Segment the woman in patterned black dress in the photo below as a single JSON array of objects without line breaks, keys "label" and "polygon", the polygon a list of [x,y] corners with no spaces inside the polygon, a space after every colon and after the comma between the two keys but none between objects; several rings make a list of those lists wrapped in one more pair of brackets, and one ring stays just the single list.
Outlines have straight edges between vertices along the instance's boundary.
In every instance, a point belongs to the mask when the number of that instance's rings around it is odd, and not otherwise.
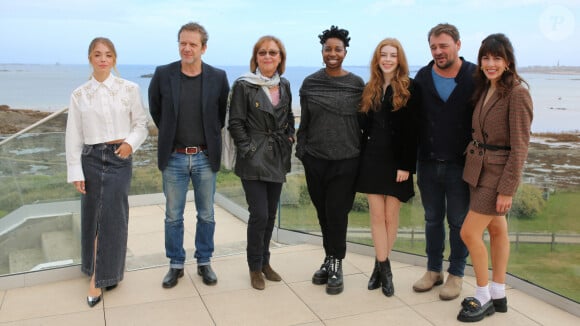
[{"label": "woman in patterned black dress", "polygon": [[415,174],[417,142],[415,115],[418,105],[417,87],[409,77],[408,64],[402,47],[398,39],[388,38],[380,42],[376,48],[371,63],[371,74],[370,79],[364,90],[360,110],[365,113],[363,127],[364,131],[363,148],[360,159],[359,172],[356,188],[357,192],[366,193],[368,197],[371,225],[371,230],[376,256],[375,266],[368,285],[369,290],[381,287],[385,296],[392,296],[394,292],[390,262],[388,258],[397,235],[401,202],[405,202],[414,196],[413,173]]}]

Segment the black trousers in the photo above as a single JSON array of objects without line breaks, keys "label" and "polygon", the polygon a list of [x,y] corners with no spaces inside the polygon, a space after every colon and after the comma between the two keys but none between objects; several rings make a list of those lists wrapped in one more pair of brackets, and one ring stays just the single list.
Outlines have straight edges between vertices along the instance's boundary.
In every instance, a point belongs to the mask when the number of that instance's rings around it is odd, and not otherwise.
[{"label": "black trousers", "polygon": [[318,218],[323,238],[323,245],[326,255],[331,255],[336,258],[343,259],[346,253],[346,237],[348,222],[348,214],[352,208],[355,196],[355,185],[358,167],[358,157],[356,158],[341,160],[327,160],[316,158],[306,153],[302,161],[304,166],[308,190],[312,201],[317,211]]},{"label": "black trousers", "polygon": [[270,256],[269,246],[276,218],[276,214],[282,188],[282,183],[267,182],[256,180],[247,180],[241,179],[248,205],[249,217],[247,228],[247,259],[250,271],[261,271],[263,265],[269,264]]}]

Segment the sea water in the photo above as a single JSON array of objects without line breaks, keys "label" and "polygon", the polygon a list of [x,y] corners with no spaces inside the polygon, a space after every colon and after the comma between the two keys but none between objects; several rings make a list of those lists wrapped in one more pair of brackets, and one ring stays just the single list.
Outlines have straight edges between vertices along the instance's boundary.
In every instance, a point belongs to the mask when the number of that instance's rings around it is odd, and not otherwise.
[{"label": "sea water", "polygon": [[[89,79],[92,70],[89,65],[45,65],[23,64],[0,64],[0,103],[15,109],[32,109],[46,111],[56,111],[68,106],[70,95],[74,89]],[[580,130],[580,75],[551,74],[535,73],[525,73],[521,75],[529,83],[534,105],[534,120],[532,126],[532,132],[555,132]],[[151,76],[156,68],[152,65],[118,65],[118,71],[122,77],[136,83],[140,86],[144,105],[148,108],[147,97],[147,91]],[[290,81],[293,98],[293,108],[299,116],[299,89],[304,78],[323,67],[287,67],[283,76]],[[226,71],[230,83],[248,70],[247,66],[217,66]],[[365,66],[353,66],[344,68],[358,75],[366,81],[369,75],[369,68]],[[420,67],[414,65],[410,70],[410,76],[414,76]]]}]

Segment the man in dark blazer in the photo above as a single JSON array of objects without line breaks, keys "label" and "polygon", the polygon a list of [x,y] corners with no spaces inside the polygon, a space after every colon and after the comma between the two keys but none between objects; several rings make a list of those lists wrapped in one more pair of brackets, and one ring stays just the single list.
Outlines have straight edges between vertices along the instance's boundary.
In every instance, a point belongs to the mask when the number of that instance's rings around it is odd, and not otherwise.
[{"label": "man in dark blazer", "polygon": [[158,167],[162,171],[163,189],[166,199],[165,238],[166,255],[170,260],[170,267],[162,283],[163,288],[172,288],[184,274],[183,270],[186,254],[183,247],[184,231],[183,216],[190,179],[193,186],[197,219],[195,241],[195,257],[197,261],[197,270],[206,285],[213,285],[217,283],[217,277],[210,264],[210,260],[213,253],[215,224],[213,207],[217,173],[220,167],[221,155],[221,130],[224,126],[229,85],[225,72],[202,62],[201,57],[206,52],[208,35],[204,27],[196,23],[189,23],[182,26],[178,33],[179,49],[181,60],[156,68],[149,87],[149,106],[152,117],[159,130],[158,137]]}]

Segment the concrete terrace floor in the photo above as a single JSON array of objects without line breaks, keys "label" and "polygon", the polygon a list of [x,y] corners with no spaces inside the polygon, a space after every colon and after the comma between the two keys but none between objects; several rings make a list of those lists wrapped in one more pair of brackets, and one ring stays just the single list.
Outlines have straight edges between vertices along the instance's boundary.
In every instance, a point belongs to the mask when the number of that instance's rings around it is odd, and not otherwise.
[{"label": "concrete terrace floor", "polygon": [[[375,257],[348,252],[343,264],[345,289],[341,295],[330,296],[325,293],[325,287],[311,284],[311,277],[322,261],[324,254],[321,245],[307,244],[287,245],[272,243],[272,266],[284,277],[280,283],[266,281],[266,290],[258,291],[251,288],[245,254],[246,224],[216,204],[216,250],[212,265],[218,276],[218,285],[205,286],[196,272],[196,262],[188,261],[185,275],[173,289],[161,288],[161,281],[167,270],[167,260],[164,256],[164,243],[163,226],[164,204],[131,207],[128,248],[127,269],[124,281],[113,291],[105,292],[101,303],[93,308],[87,306],[85,297],[89,279],[81,274],[63,281],[40,282],[34,285],[0,291],[0,325],[84,325],[128,326],[133,325],[407,325],[460,325],[456,318],[463,297],[473,295],[475,279],[466,275],[462,295],[457,299],[445,302],[438,299],[438,288],[426,293],[414,293],[410,285],[424,273],[424,266],[415,266],[393,261],[395,294],[391,299],[383,296],[380,290],[367,291],[367,283]],[[580,318],[513,288],[507,290],[509,313],[497,313],[485,319],[477,325],[559,325],[580,325]],[[186,248],[190,258],[193,254],[193,243],[195,228],[193,203],[189,202],[186,209]]]}]

